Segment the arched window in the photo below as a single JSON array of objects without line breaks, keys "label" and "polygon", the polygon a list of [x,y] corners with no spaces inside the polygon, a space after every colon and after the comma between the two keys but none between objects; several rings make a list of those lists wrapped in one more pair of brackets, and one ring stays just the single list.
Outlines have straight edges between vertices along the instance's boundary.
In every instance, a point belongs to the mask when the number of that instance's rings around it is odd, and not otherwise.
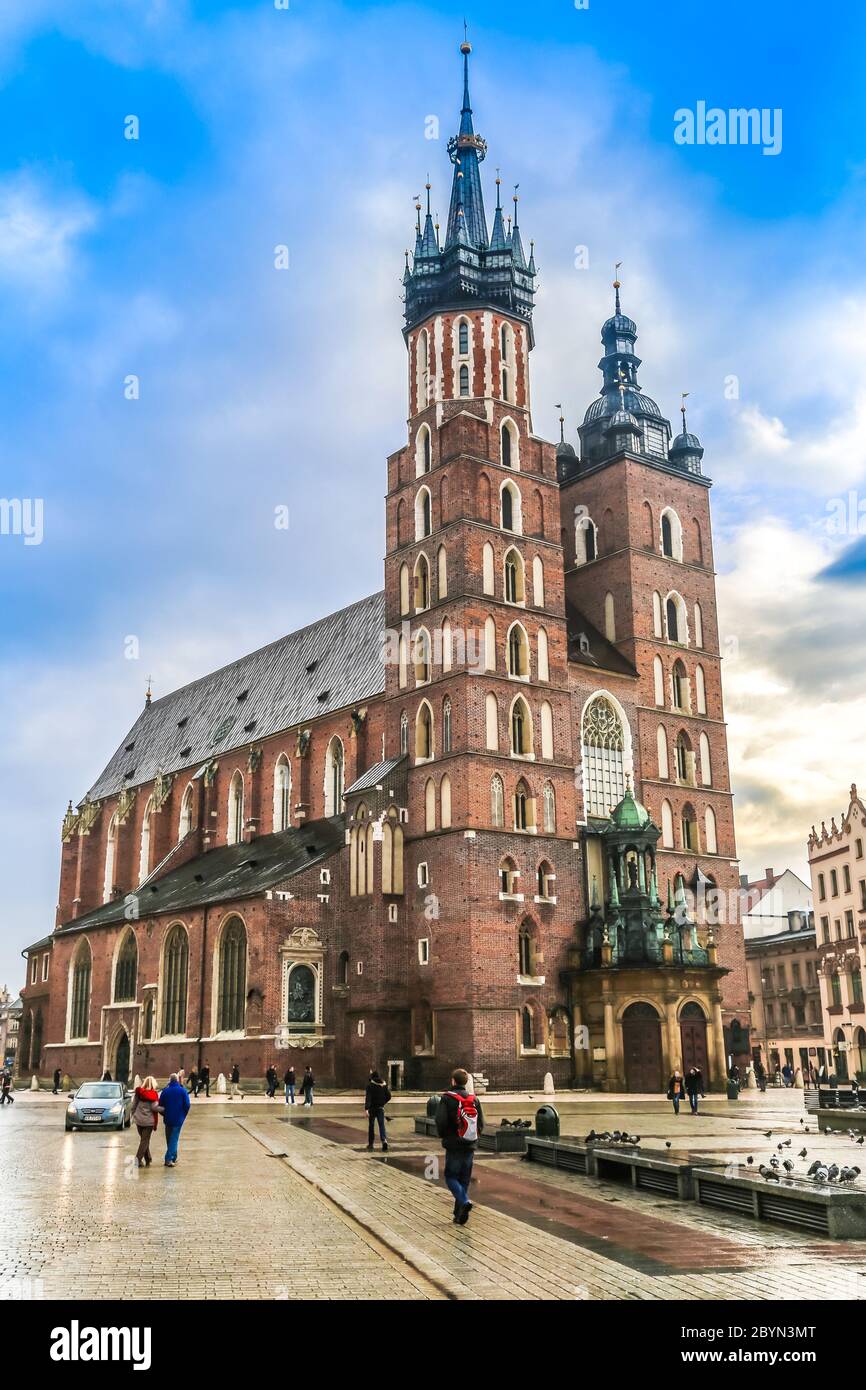
[{"label": "arched window", "polygon": [[513,703],[511,713],[511,755],[524,757],[531,756],[533,749],[533,735],[531,718],[528,706],[522,697],[518,697]]},{"label": "arched window", "polygon": [[690,711],[690,691],[688,677],[685,664],[678,658],[673,665],[671,678],[672,692],[672,704],[675,709],[686,711]]},{"label": "arched window", "polygon": [[712,782],[711,754],[709,740],[706,732],[701,732],[699,742],[701,784],[710,786]]},{"label": "arched window", "polygon": [[591,699],[584,710],[581,735],[585,809],[587,816],[608,817],[612,808],[619,803],[625,792],[626,754],[626,730],[620,713],[609,697],[599,694]]},{"label": "arched window", "polygon": [[447,830],[451,825],[451,782],[449,776],[445,775],[442,779],[440,786],[440,823],[442,828]]},{"label": "arched window", "polygon": [[421,628],[416,631],[413,641],[413,660],[416,685],[427,683],[431,677],[431,644],[429,635],[425,628]]},{"label": "arched window", "polygon": [[683,549],[682,526],[677,514],[672,508],[666,508],[661,514],[661,547],[663,555],[681,562],[683,559]]},{"label": "arched window", "polygon": [[541,627],[538,629],[537,644],[537,680],[546,682],[550,680],[549,669],[549,650],[547,633],[545,628]]},{"label": "arched window", "polygon": [[194,827],[194,791],[192,783],[185,788],[181,804],[179,827],[179,841],[184,839]]},{"label": "arched window", "polygon": [[536,966],[534,942],[532,924],[525,920],[520,926],[518,936],[518,968],[520,976],[532,978],[536,977]]},{"label": "arched window", "polygon": [[692,524],[693,548],[694,562],[702,566],[704,561],[702,536],[700,524],[697,519],[693,519]]},{"label": "arched window", "polygon": [[544,783],[542,795],[543,819],[543,831],[548,834],[556,834],[556,819],[555,792],[551,782]]},{"label": "arched window", "polygon": [[350,959],[348,951],[343,950],[338,958],[337,979],[338,985],[342,987],[348,987],[349,983],[349,971]]},{"label": "arched window", "polygon": [[75,953],[71,967],[69,1039],[87,1038],[89,1030],[90,998],[92,961],[90,947],[86,939],[81,942]]},{"label": "arched window", "polygon": [[667,736],[664,727],[660,725],[657,730],[657,746],[658,768],[658,775],[660,779],[667,779],[669,775],[668,750]]},{"label": "arched window", "polygon": [[164,946],[162,970],[162,1034],[170,1036],[184,1035],[186,1029],[187,997],[189,952],[187,933],[182,925],[176,924],[169,931]]},{"label": "arched window", "polygon": [[243,840],[244,818],[244,786],[243,777],[240,770],[236,770],[231,779],[229,790],[227,832],[227,844],[234,844],[239,843]]},{"label": "arched window", "polygon": [[291,768],[287,757],[284,753],[278,758],[274,772],[273,803],[273,831],[281,831],[290,828],[291,822]]},{"label": "arched window", "polygon": [[103,894],[103,902],[110,902],[113,896],[115,873],[117,834],[117,816],[115,813],[110,819],[107,832],[104,873]]},{"label": "arched window", "polygon": [[533,560],[533,603],[537,607],[542,609],[545,605],[544,569],[542,560],[539,556],[535,556]]},{"label": "arched window", "polygon": [[682,785],[695,786],[694,765],[694,755],[690,739],[684,731],[680,731],[675,741],[675,761],[677,781]]},{"label": "arched window", "polygon": [[408,716],[405,710],[401,713],[400,726],[400,751],[402,755],[408,754]]},{"label": "arched window", "polygon": [[488,616],[485,621],[484,636],[484,669],[490,671],[496,671],[496,631],[493,616]]},{"label": "arched window", "polygon": [[458,353],[462,356],[468,355],[469,351],[469,323],[464,319],[460,319],[458,326]]},{"label": "arched window", "polygon": [[506,602],[516,604],[524,604],[525,597],[524,563],[519,551],[512,547],[506,553],[504,563],[504,593]]},{"label": "arched window", "polygon": [[218,968],[218,988],[217,1031],[243,1031],[245,1019],[247,940],[244,924],[239,917],[233,917],[224,925],[220,938]]},{"label": "arched window", "polygon": [[151,835],[151,824],[153,812],[153,798],[149,797],[144,809],[141,830],[139,868],[139,883],[144,882],[150,871]]},{"label": "arched window", "polygon": [[354,813],[354,823],[350,832],[350,896],[362,895],[366,892],[367,870],[366,866],[367,844],[366,834],[368,815],[367,806],[361,802]]},{"label": "arched window", "polygon": [[489,542],[485,542],[482,553],[482,592],[486,595],[494,596],[495,591],[494,568],[494,554],[493,547]]},{"label": "arched window", "polygon": [[125,933],[117,958],[114,983],[114,1002],[133,1001],[136,996],[138,953],[135,936],[131,929]]},{"label": "arched window", "polygon": [[718,853],[716,822],[716,818],[713,809],[708,806],[705,810],[705,842],[706,852],[710,854],[714,854]]},{"label": "arched window", "polygon": [[706,690],[704,670],[700,664],[695,668],[695,684],[697,713],[702,714],[707,714]]},{"label": "arched window", "polygon": [[663,848],[674,848],[674,838],[673,817],[671,805],[667,800],[663,800],[661,810],[661,836]]},{"label": "arched window", "polygon": [[492,524],[493,520],[492,509],[492,492],[490,480],[486,473],[480,473],[478,483],[478,520]]},{"label": "arched window", "polygon": [[401,633],[398,644],[398,680],[399,688],[404,689],[408,683],[408,645],[406,639],[405,634]]},{"label": "arched window", "polygon": [[613,594],[609,592],[605,595],[604,604],[604,626],[606,639],[611,643],[615,642],[616,638],[615,606]]},{"label": "arched window", "polygon": [[420,540],[430,536],[432,527],[431,520],[431,495],[429,490],[426,486],[422,486],[417,493],[415,501],[415,539]]},{"label": "arched window", "polygon": [[500,330],[501,392],[502,398],[506,401],[511,400],[511,373],[513,366],[513,336],[509,325],[503,324]]},{"label": "arched window", "polygon": [[429,346],[427,330],[422,330],[418,338],[416,364],[417,409],[423,409],[427,403],[429,396]]},{"label": "arched window", "polygon": [[663,637],[662,606],[661,597],[659,593],[654,591],[652,596],[653,608],[653,632],[654,636],[659,638]]},{"label": "arched window", "polygon": [[522,516],[520,494],[516,484],[507,481],[501,488],[501,529],[522,535]]},{"label": "arched window", "polygon": [[540,709],[541,755],[544,760],[552,761],[554,757],[553,719],[552,708],[548,701],[543,701]]},{"label": "arched window", "polygon": [[442,743],[443,753],[450,753],[452,745],[452,705],[450,697],[445,697],[443,702],[442,719],[443,723],[442,732]]},{"label": "arched window", "polygon": [[665,703],[663,666],[660,657],[655,656],[653,662],[654,699],[656,706],[663,707]]},{"label": "arched window", "polygon": [[409,572],[408,565],[404,563],[400,566],[399,581],[400,607],[401,616],[409,613]]},{"label": "arched window", "polygon": [[508,671],[509,676],[524,679],[528,678],[529,674],[528,641],[525,630],[521,623],[513,623],[509,629],[507,639],[507,649]]},{"label": "arched window", "polygon": [[416,476],[420,476],[430,471],[431,465],[431,433],[429,427],[423,423],[416,434]]},{"label": "arched window", "polygon": [[37,1009],[33,1019],[33,1026],[31,1050],[31,1066],[33,1071],[37,1073],[40,1069],[43,1038],[43,1013],[40,1005]]},{"label": "arched window", "polygon": [[404,544],[408,538],[407,535],[407,522],[406,517],[407,509],[404,499],[401,497],[398,501],[396,515],[397,544],[400,546]]},{"label": "arched window", "polygon": [[144,1010],[144,1031],[143,1035],[145,1039],[152,1039],[153,1035],[154,1015],[154,997],[152,993],[149,993],[146,1000]]},{"label": "arched window", "polygon": [[452,669],[453,659],[453,644],[451,623],[449,619],[445,618],[442,624],[441,634],[442,654],[442,668],[443,672],[448,672]]},{"label": "arched window", "polygon": [[335,816],[341,814],[344,784],[344,755],[343,744],[339,737],[334,736],[329,743],[325,760],[325,792],[324,801],[326,817]]},{"label": "arched window", "polygon": [[491,751],[497,751],[499,744],[498,713],[498,703],[495,694],[488,692],[485,701],[486,750]]},{"label": "arched window", "polygon": [[447,569],[447,554],[444,546],[439,546],[437,553],[437,580],[438,598],[440,601],[447,597],[448,590]]},{"label": "arched window", "polygon": [[513,809],[514,813],[514,828],[518,831],[529,831],[535,829],[535,806],[527,784],[521,777],[515,788]]},{"label": "arched window", "polygon": [[491,824],[496,828],[504,828],[504,790],[502,781],[498,774],[491,779]]},{"label": "arched window", "polygon": [[436,786],[433,779],[429,778],[425,785],[425,831],[433,831],[436,827]]},{"label": "arched window", "polygon": [[704,645],[702,615],[701,604],[696,602],[694,606],[694,641],[696,646],[702,648]]},{"label": "arched window", "polygon": [[665,604],[665,610],[668,640],[683,645],[688,645],[688,627],[685,603],[681,596],[674,592],[667,596]]},{"label": "arched window", "polygon": [[469,379],[469,369],[467,365],[463,364],[459,370],[459,393],[461,397],[468,397],[470,392]]},{"label": "arched window", "polygon": [[697,824],[694,807],[689,802],[683,806],[681,817],[682,846],[684,850],[698,852],[700,847]]},{"label": "arched window", "polygon": [[645,500],[642,506],[643,528],[643,543],[646,548],[654,549],[654,536],[653,513],[650,504]]},{"label": "arched window", "polygon": [[597,559],[598,547],[596,526],[582,504],[575,507],[575,564],[579,566]]},{"label": "arched window", "polygon": [[537,867],[536,882],[536,891],[538,898],[544,901],[551,901],[555,896],[555,886],[556,876],[548,860],[542,860]]},{"label": "arched window", "polygon": [[531,1005],[523,1005],[522,1013],[521,1036],[523,1051],[532,1051],[537,1050],[537,1034],[535,1012]]},{"label": "arched window", "polygon": [[510,898],[518,893],[518,882],[519,874],[515,860],[510,856],[503,856],[499,863],[498,876],[500,894]]},{"label": "arched window", "polygon": [[433,718],[430,706],[425,699],[417,709],[416,720],[415,753],[416,761],[425,761],[430,759],[434,756],[433,731]]},{"label": "arched window", "polygon": [[500,432],[501,450],[501,460],[502,466],[512,469],[518,469],[518,451],[519,437],[515,426],[511,420],[503,421]]},{"label": "arched window", "polygon": [[430,604],[430,578],[429,565],[426,557],[422,552],[416,560],[414,572],[414,604],[416,612],[422,611],[428,608]]}]

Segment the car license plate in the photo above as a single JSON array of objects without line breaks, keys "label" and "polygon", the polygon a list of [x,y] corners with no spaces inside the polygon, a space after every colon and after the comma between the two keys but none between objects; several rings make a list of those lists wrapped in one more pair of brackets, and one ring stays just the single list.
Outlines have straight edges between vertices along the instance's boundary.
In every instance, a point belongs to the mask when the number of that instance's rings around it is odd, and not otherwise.
[{"label": "car license plate", "polygon": [[98,1114],[85,1114],[83,1118],[85,1122],[98,1122],[102,1120],[102,1115]]}]

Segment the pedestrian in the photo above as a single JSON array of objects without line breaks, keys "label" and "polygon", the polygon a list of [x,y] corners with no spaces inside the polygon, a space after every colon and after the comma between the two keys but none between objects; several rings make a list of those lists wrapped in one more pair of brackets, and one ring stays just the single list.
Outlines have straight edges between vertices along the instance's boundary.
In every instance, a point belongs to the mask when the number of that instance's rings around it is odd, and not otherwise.
[{"label": "pedestrian", "polygon": [[56,1068],[53,1074],[53,1087],[52,1094],[55,1095],[59,1094],[62,1082],[62,1072],[60,1068]]},{"label": "pedestrian", "polygon": [[690,1113],[698,1114],[698,1097],[705,1098],[702,1074],[698,1067],[692,1066],[685,1077],[685,1086],[690,1105]]},{"label": "pedestrian", "polygon": [[384,1108],[391,1099],[391,1093],[387,1086],[381,1079],[379,1072],[375,1070],[370,1073],[365,1096],[365,1113],[368,1119],[368,1135],[367,1150],[372,1152],[374,1145],[374,1127],[378,1125],[382,1151],[388,1151]]},{"label": "pedestrian", "polygon": [[209,1068],[205,1063],[199,1068],[197,1094],[204,1088],[206,1097],[209,1098],[210,1073]]},{"label": "pedestrian", "polygon": [[187,1089],[194,1098],[198,1093],[198,1074],[197,1070],[194,1066],[189,1073]]},{"label": "pedestrian", "polygon": [[7,1103],[14,1104],[14,1097],[12,1093],[12,1074],[7,1068],[2,1075],[2,1083],[0,1083],[0,1105]]},{"label": "pedestrian", "polygon": [[683,1078],[681,1073],[675,1069],[669,1080],[667,1091],[667,1096],[672,1102],[675,1115],[679,1115],[679,1105],[685,1093]]},{"label": "pedestrian", "polygon": [[304,1095],[304,1106],[313,1106],[314,1078],[312,1068],[308,1065],[305,1069],[301,1082],[301,1089]]},{"label": "pedestrian", "polygon": [[790,1063],[786,1063],[782,1070],[783,1081],[786,1088],[788,1088],[792,1085],[793,1079],[793,1070]]},{"label": "pedestrian", "polygon": [[755,1062],[754,1069],[758,1086],[761,1092],[765,1094],[767,1087],[767,1080],[766,1071],[760,1059]]},{"label": "pedestrian", "polygon": [[165,1166],[172,1167],[176,1165],[178,1145],[181,1128],[190,1109],[190,1099],[187,1090],[181,1083],[177,1073],[172,1073],[166,1086],[158,1097],[158,1108],[164,1119],[166,1142]]},{"label": "pedestrian", "polygon": [[104,1082],[111,1082],[113,1079],[110,1070],[106,1069],[101,1079]]},{"label": "pedestrian", "polygon": [[158,1122],[158,1113],[159,1097],[156,1087],[156,1082],[154,1076],[147,1076],[139,1087],[135,1089],[131,1118],[138,1131],[139,1142],[136,1158],[138,1168],[151,1165],[150,1142],[154,1135]]},{"label": "pedestrian", "polygon": [[230,1081],[231,1085],[230,1098],[232,1101],[238,1094],[243,1101],[244,1095],[240,1088],[240,1072],[237,1063],[233,1062],[230,1075]]},{"label": "pedestrian", "polygon": [[285,1099],[286,1104],[295,1104],[295,1086],[296,1084],[294,1067],[289,1067],[286,1071],[284,1077]]},{"label": "pedestrian", "polygon": [[445,1152],[445,1181],[454,1199],[453,1222],[465,1226],[473,1206],[469,1196],[475,1145],[484,1127],[483,1113],[477,1098],[465,1089],[470,1075],[464,1068],[456,1068],[451,1075],[451,1090],[442,1094],[436,1114],[436,1127]]},{"label": "pedestrian", "polygon": [[740,1072],[739,1068],[736,1064],[732,1064],[729,1070],[729,1079],[736,1083],[738,1089],[740,1086]]},{"label": "pedestrian", "polygon": [[266,1091],[268,1098],[273,1099],[275,1095],[275,1091],[278,1084],[278,1074],[272,1063],[267,1069],[266,1074]]}]

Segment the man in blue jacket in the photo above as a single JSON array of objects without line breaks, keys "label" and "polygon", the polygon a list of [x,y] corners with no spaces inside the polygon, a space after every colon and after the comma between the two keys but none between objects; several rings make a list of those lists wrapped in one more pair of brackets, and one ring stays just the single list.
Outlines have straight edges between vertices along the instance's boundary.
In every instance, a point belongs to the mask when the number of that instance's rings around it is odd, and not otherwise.
[{"label": "man in blue jacket", "polygon": [[159,1110],[164,1116],[166,1143],[165,1166],[173,1167],[176,1163],[180,1131],[190,1107],[189,1091],[180,1083],[177,1073],[172,1073],[168,1084],[162,1091],[159,1097]]}]

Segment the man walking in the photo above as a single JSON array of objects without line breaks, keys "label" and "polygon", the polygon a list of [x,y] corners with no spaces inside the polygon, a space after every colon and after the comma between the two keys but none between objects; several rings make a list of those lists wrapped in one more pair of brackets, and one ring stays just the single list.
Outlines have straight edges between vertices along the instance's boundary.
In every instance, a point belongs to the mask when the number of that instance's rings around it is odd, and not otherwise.
[{"label": "man walking", "polygon": [[301,1089],[304,1095],[304,1106],[313,1106],[313,1100],[314,1078],[312,1068],[308,1065],[305,1070],[301,1083]]},{"label": "man walking", "polygon": [[698,1114],[698,1098],[704,1096],[702,1072],[696,1067],[692,1066],[686,1076],[685,1083],[686,1091],[688,1095],[691,1114]]},{"label": "man walking", "polygon": [[442,1094],[436,1114],[436,1127],[446,1154],[445,1165],[445,1181],[454,1199],[453,1220],[455,1224],[466,1225],[473,1205],[469,1197],[475,1145],[484,1125],[482,1109],[476,1097],[467,1092],[468,1072],[462,1068],[456,1068],[451,1077],[452,1089]]},{"label": "man walking", "polygon": [[210,1075],[209,1068],[206,1064],[202,1064],[199,1070],[198,1077],[197,1095],[204,1088],[207,1097],[209,1098]]},{"label": "man walking", "polygon": [[368,1119],[368,1137],[367,1150],[372,1152],[374,1145],[374,1127],[378,1125],[382,1151],[388,1151],[384,1108],[391,1099],[391,1094],[386,1084],[382,1081],[379,1072],[374,1070],[370,1074],[365,1096],[365,1113]]},{"label": "man walking", "polygon": [[233,1063],[230,1076],[231,1091],[230,1092],[230,1100],[234,1100],[237,1094],[243,1101],[244,1095],[240,1088],[240,1073],[237,1063]]},{"label": "man walking", "polygon": [[12,1094],[12,1076],[10,1070],[4,1070],[2,1077],[2,1093],[0,1093],[0,1105],[7,1103],[14,1104],[14,1097]]},{"label": "man walking", "polygon": [[62,1072],[60,1068],[56,1068],[53,1074],[53,1087],[52,1094],[55,1095],[59,1094],[61,1088],[62,1078]]},{"label": "man walking", "polygon": [[266,1093],[268,1098],[273,1099],[275,1095],[275,1091],[278,1084],[278,1075],[272,1063],[266,1070]]},{"label": "man walking", "polygon": [[190,1109],[190,1099],[188,1091],[180,1082],[177,1073],[172,1073],[168,1083],[159,1096],[159,1112],[163,1114],[166,1140],[165,1166],[172,1167],[176,1165],[178,1146],[181,1128]]},{"label": "man walking", "polygon": [[289,1067],[286,1071],[284,1076],[285,1098],[285,1103],[295,1105],[295,1071],[294,1067]]}]

